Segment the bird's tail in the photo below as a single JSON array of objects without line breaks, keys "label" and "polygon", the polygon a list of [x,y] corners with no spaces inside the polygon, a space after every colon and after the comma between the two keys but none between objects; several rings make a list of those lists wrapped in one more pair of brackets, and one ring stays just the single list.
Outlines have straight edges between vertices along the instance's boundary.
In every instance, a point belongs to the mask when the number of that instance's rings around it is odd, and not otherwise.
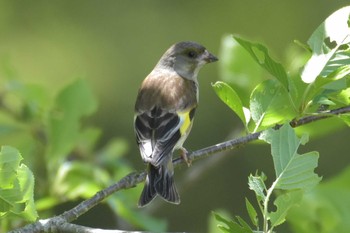
[{"label": "bird's tail", "polygon": [[139,200],[138,207],[142,207],[146,205],[152,201],[157,195],[161,196],[165,200],[174,204],[180,204],[180,197],[178,193],[174,182],[173,175],[165,166],[156,167],[150,164],[148,169],[148,173],[146,179],[144,187]]}]

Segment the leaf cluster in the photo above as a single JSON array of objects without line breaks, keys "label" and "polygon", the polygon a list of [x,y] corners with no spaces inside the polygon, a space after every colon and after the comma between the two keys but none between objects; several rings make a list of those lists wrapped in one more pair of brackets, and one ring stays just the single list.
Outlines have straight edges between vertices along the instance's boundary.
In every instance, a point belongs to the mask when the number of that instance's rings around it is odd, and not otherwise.
[{"label": "leaf cluster", "polygon": [[[280,63],[273,59],[264,45],[248,41],[237,36],[224,38],[222,52],[227,60],[223,62],[221,72],[225,81],[216,82],[213,87],[219,98],[238,116],[247,132],[255,132],[263,130],[260,139],[271,145],[271,151],[275,173],[275,178],[270,186],[266,185],[267,178],[264,173],[257,173],[249,176],[248,181],[249,188],[255,192],[257,208],[246,198],[246,206],[252,224],[256,230],[252,229],[246,221],[239,217],[229,220],[215,213],[215,217],[220,223],[218,227],[224,232],[274,232],[275,228],[285,222],[288,213],[292,210],[291,224],[301,232],[321,232],[319,231],[307,231],[308,227],[306,223],[302,226],[298,226],[298,211],[304,211],[304,215],[310,212],[295,208],[296,204],[308,206],[305,200],[322,178],[313,172],[317,166],[319,155],[316,151],[299,154],[297,149],[308,141],[308,136],[304,133],[299,139],[290,123],[300,118],[312,115],[321,115],[327,116],[327,112],[332,109],[348,106],[350,102],[349,66],[350,62],[350,7],[346,7],[337,11],[327,18],[312,34],[306,46],[297,42],[304,50],[300,55],[293,57],[294,62],[304,66],[289,71]],[[331,128],[323,127],[317,127],[318,134],[329,132]],[[349,115],[339,117],[345,125],[349,125]],[[249,69],[235,68],[243,64]],[[323,224],[324,229],[330,226],[319,221],[314,221]],[[333,222],[333,229],[338,229],[338,225]],[[250,79],[250,75],[256,75],[249,81],[240,79]],[[255,71],[260,68],[264,71]]]},{"label": "leaf cluster", "polygon": [[[281,124],[311,114],[325,114],[325,110],[337,108],[350,104],[349,96],[350,50],[349,46],[350,40],[348,20],[349,7],[345,7],[331,15],[328,19],[317,28],[308,41],[308,45],[303,45],[299,41],[297,44],[302,46],[304,52],[299,52],[299,56],[293,55],[293,63],[303,63],[306,57],[310,57],[302,67],[294,68],[289,71],[280,63],[273,59],[264,45],[248,41],[235,35],[232,40],[231,36],[224,37],[221,55],[225,59],[221,65],[221,75],[226,82],[220,81],[213,84],[213,88],[221,100],[235,112],[249,133],[268,128],[277,124]],[[347,116],[340,118],[348,124]],[[238,68],[243,66],[247,69]]]}]

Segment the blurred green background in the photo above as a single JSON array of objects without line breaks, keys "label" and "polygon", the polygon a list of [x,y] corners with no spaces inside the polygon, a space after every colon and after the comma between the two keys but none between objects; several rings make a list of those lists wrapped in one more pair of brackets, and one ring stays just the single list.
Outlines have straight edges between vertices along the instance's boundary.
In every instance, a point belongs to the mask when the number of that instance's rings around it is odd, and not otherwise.
[{"label": "blurred green background", "polygon": [[[104,145],[111,137],[120,137],[129,141],[129,150],[126,156],[137,169],[143,169],[144,165],[141,161],[135,142],[133,128],[133,107],[139,86],[143,79],[151,70],[165,50],[173,43],[184,40],[193,40],[205,45],[207,49],[220,58],[219,50],[223,36],[229,34],[238,34],[250,40],[262,42],[269,48],[272,56],[283,63],[287,52],[294,39],[305,42],[318,25],[329,15],[350,2],[343,0],[296,0],[292,1],[270,0],[258,0],[236,1],[230,0],[188,1],[184,0],[170,1],[159,0],[131,1],[122,0],[84,1],[43,1],[0,1],[0,79],[8,73],[8,67],[12,67],[12,74],[27,83],[39,83],[50,89],[53,95],[70,82],[79,77],[87,79],[99,102],[99,110],[87,122],[103,129],[103,134],[99,144]],[[176,170],[175,178],[183,201],[179,206],[170,205],[158,200],[153,204],[139,211],[146,211],[155,216],[167,219],[170,231],[204,232],[208,230],[207,222],[212,210],[225,209],[233,215],[247,216],[244,207],[244,196],[252,197],[252,192],[248,189],[247,176],[258,169],[267,173],[268,177],[274,177],[269,147],[256,144],[250,144],[243,148],[196,162],[189,168],[184,167]],[[185,146],[189,150],[195,150],[215,144],[229,138],[237,128],[241,131],[242,126],[238,119],[216,96],[210,84],[220,79],[219,64],[215,63],[204,67],[199,75],[200,87],[200,106],[196,114],[195,124]],[[323,138],[313,138],[304,150],[318,150],[320,154],[318,173],[326,179],[337,173],[350,162],[347,148],[350,132],[345,129]],[[80,220],[83,225],[104,227],[99,223],[99,218],[109,219],[110,212],[97,208]],[[110,225],[120,229],[133,229],[120,221],[110,218]]]}]

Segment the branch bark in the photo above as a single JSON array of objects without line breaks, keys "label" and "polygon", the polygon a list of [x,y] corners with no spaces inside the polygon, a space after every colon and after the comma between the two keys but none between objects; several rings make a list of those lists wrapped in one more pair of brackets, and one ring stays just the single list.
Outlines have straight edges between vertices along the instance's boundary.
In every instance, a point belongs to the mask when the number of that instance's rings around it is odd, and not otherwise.
[{"label": "branch bark", "polygon": [[[108,230],[104,230],[91,228],[70,223],[88,211],[109,196],[114,193],[124,189],[129,189],[144,181],[146,177],[146,171],[140,171],[138,172],[134,172],[127,175],[116,183],[98,192],[92,197],[82,202],[75,207],[65,212],[58,216],[43,220],[41,220],[9,232],[12,233],[25,233],[48,232],[124,232],[128,231]],[[231,150],[235,148],[240,147],[250,142],[258,139],[263,131],[259,131],[240,138],[230,140],[188,153],[188,158],[193,161],[204,158],[213,154],[224,151]],[[350,113],[350,106],[340,108],[310,116],[305,117],[291,121],[290,124],[293,128],[301,126],[313,122],[332,117],[348,113]],[[176,167],[186,162],[181,157],[173,159],[174,167]],[[278,125],[273,128],[278,129],[282,125]]]}]

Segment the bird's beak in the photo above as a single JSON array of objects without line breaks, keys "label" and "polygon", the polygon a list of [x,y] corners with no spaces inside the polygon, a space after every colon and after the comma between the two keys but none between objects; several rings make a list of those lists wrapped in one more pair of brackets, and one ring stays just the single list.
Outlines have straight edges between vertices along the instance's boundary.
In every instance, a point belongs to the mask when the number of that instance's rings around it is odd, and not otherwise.
[{"label": "bird's beak", "polygon": [[219,60],[217,57],[210,53],[206,50],[205,49],[204,56],[204,60],[208,63],[210,63],[215,62]]}]

